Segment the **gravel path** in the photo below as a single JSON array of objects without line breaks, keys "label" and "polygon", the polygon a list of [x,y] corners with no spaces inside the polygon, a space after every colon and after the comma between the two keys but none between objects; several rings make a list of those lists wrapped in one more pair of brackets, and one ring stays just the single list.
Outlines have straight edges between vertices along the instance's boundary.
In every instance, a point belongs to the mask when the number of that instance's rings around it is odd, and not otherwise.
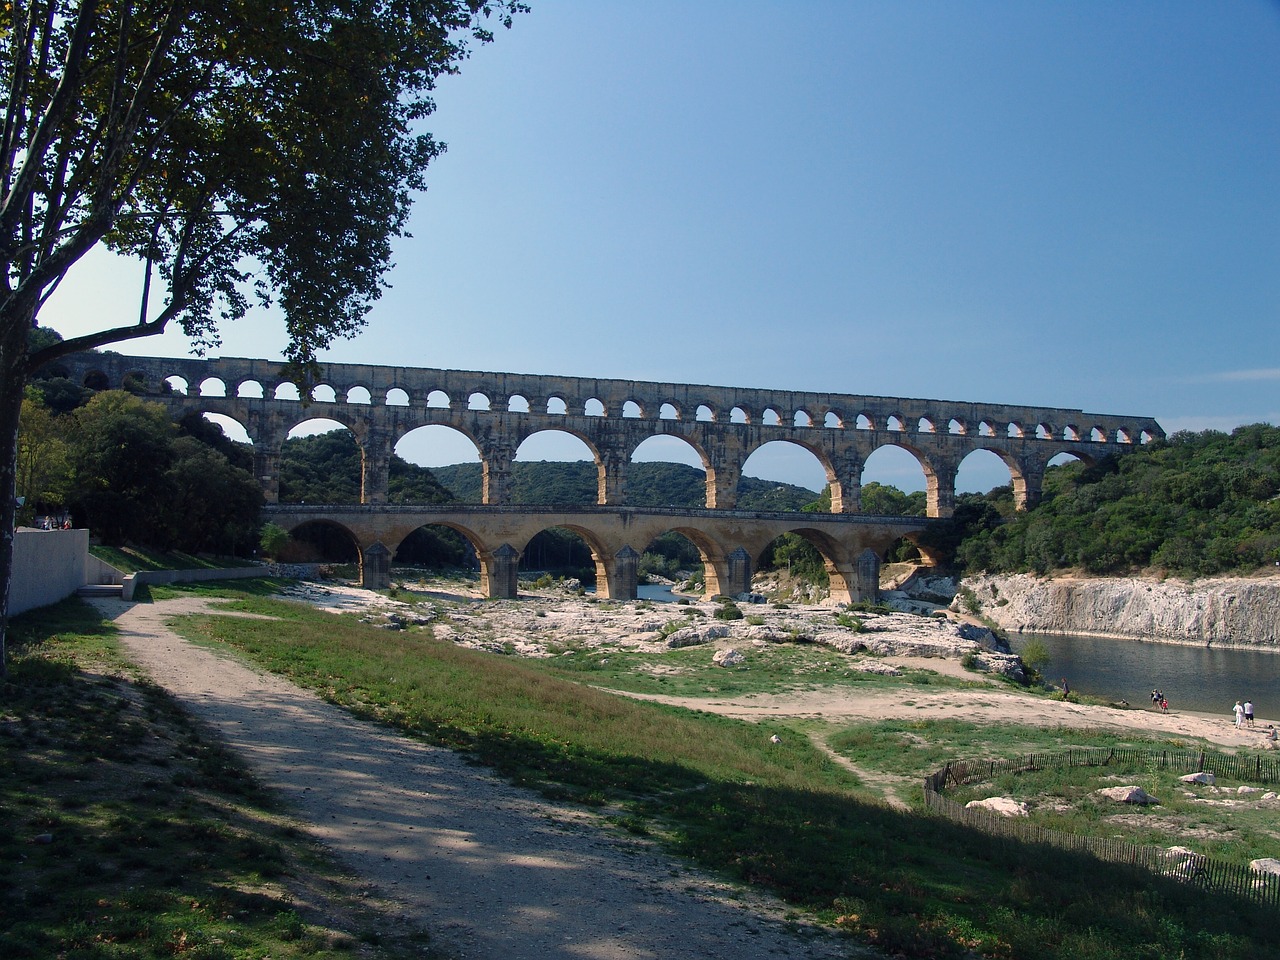
[{"label": "gravel path", "polygon": [[615,837],[581,811],[554,804],[493,777],[449,751],[424,745],[358,720],[288,682],[182,640],[165,625],[179,614],[209,612],[207,600],[185,597],[146,605],[102,599],[94,602],[116,625],[129,656],[200,719],[210,725],[343,861],[403,907],[405,914],[458,956],[486,960],[575,960],[809,958],[872,956],[848,941],[809,926],[786,921],[782,904],[710,879],[638,840]]}]

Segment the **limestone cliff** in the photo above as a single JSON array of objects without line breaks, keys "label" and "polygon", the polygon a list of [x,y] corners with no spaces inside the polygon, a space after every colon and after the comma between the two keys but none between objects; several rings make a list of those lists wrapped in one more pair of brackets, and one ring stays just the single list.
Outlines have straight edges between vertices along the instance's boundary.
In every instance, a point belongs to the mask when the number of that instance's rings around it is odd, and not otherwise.
[{"label": "limestone cliff", "polygon": [[966,577],[955,604],[963,607],[968,588],[981,604],[980,614],[1007,631],[1059,633],[1229,645],[1280,646],[1280,577],[1216,578],[1191,582],[1137,578],[1041,578],[1029,575]]}]

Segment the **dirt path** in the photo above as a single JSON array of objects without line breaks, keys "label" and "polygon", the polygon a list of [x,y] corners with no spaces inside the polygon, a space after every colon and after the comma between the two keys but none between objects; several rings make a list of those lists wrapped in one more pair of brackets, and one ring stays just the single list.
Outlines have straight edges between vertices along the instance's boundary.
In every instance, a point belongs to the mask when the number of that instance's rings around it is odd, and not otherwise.
[{"label": "dirt path", "polygon": [[145,605],[102,600],[95,603],[116,624],[128,655],[200,719],[210,725],[343,861],[401,905],[405,914],[459,956],[489,960],[698,960],[869,956],[845,940],[782,920],[786,912],[778,902],[710,880],[640,841],[614,837],[588,816],[504,783],[448,751],[423,745],[354,718],[278,677],[263,674],[178,638],[165,624],[174,616],[208,611],[207,600],[182,598]]},{"label": "dirt path", "polygon": [[[797,717],[827,720],[877,720],[901,716],[956,719],[980,723],[1003,722],[1065,728],[1108,728],[1148,733],[1164,737],[1195,737],[1226,747],[1263,747],[1267,723],[1280,725],[1278,720],[1258,717],[1254,729],[1236,730],[1230,717],[1181,711],[1162,714],[1142,704],[1128,709],[1047,699],[1002,686],[975,690],[899,689],[867,691],[861,689],[833,688],[778,695],[755,695],[736,698],[683,698],[635,694],[631,696],[747,719],[770,717]],[[889,658],[893,662],[936,670],[945,669],[945,662],[935,659],[916,661]]]}]

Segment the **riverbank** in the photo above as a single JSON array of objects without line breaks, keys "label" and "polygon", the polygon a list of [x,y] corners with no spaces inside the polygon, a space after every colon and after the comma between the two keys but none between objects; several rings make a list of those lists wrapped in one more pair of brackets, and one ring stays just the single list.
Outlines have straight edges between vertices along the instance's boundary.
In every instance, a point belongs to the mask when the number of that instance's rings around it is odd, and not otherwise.
[{"label": "riverbank", "polygon": [[1280,651],[1280,576],[1268,575],[1188,581],[1140,577],[1090,578],[1070,576],[1039,577],[1020,574],[968,577],[962,583],[956,606],[977,606],[973,611],[1008,633],[1050,633],[1121,639],[1135,639],[1214,646],[1237,646]]},{"label": "riverbank", "polygon": [[[1254,730],[1236,731],[1228,715],[1175,709],[1166,715],[1135,701],[1129,708],[1061,700],[999,681],[995,675],[965,665],[981,666],[984,657],[1007,664],[1008,658],[960,635],[961,625],[936,618],[905,614],[844,616],[831,608],[812,606],[780,610],[768,605],[742,605],[744,619],[726,622],[714,619],[715,603],[681,604],[625,603],[561,595],[554,590],[523,592],[519,601],[484,601],[478,585],[462,580],[427,580],[406,583],[403,597],[434,600],[432,608],[338,583],[301,583],[285,592],[288,597],[335,612],[355,613],[379,623],[394,623],[411,615],[428,622],[437,638],[493,653],[540,658],[560,655],[565,647],[654,653],[679,648],[682,643],[703,644],[722,657],[727,651],[781,643],[821,643],[851,656],[851,668],[886,675],[925,671],[976,685],[971,688],[912,686],[881,689],[837,686],[740,696],[673,696],[639,693],[624,694],[748,720],[799,718],[833,722],[878,720],[903,716],[958,719],[979,724],[1022,723],[1051,728],[1105,728],[1200,740],[1230,749],[1262,749],[1267,723],[1280,724],[1280,715],[1259,714]],[[666,625],[679,621],[690,624],[675,631]]]}]

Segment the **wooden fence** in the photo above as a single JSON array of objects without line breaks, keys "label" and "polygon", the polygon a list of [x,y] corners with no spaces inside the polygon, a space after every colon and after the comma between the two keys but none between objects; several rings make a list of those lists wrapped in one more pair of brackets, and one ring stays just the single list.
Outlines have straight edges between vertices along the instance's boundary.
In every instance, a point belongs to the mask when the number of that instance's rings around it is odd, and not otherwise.
[{"label": "wooden fence", "polygon": [[925,810],[993,836],[1091,854],[1101,860],[1138,867],[1155,874],[1191,883],[1204,889],[1244,897],[1271,907],[1280,907],[1280,876],[1256,873],[1248,865],[1228,863],[1197,854],[1178,853],[1116,839],[1082,836],[1036,826],[1016,817],[1006,817],[981,808],[968,808],[944,796],[946,787],[991,779],[1006,773],[1018,773],[1053,767],[1113,767],[1140,770],[1168,770],[1181,773],[1207,772],[1226,778],[1264,784],[1280,784],[1280,757],[1218,754],[1214,752],[1099,748],[1072,750],[1048,754],[1033,754],[1009,760],[955,761],[924,779]]}]

